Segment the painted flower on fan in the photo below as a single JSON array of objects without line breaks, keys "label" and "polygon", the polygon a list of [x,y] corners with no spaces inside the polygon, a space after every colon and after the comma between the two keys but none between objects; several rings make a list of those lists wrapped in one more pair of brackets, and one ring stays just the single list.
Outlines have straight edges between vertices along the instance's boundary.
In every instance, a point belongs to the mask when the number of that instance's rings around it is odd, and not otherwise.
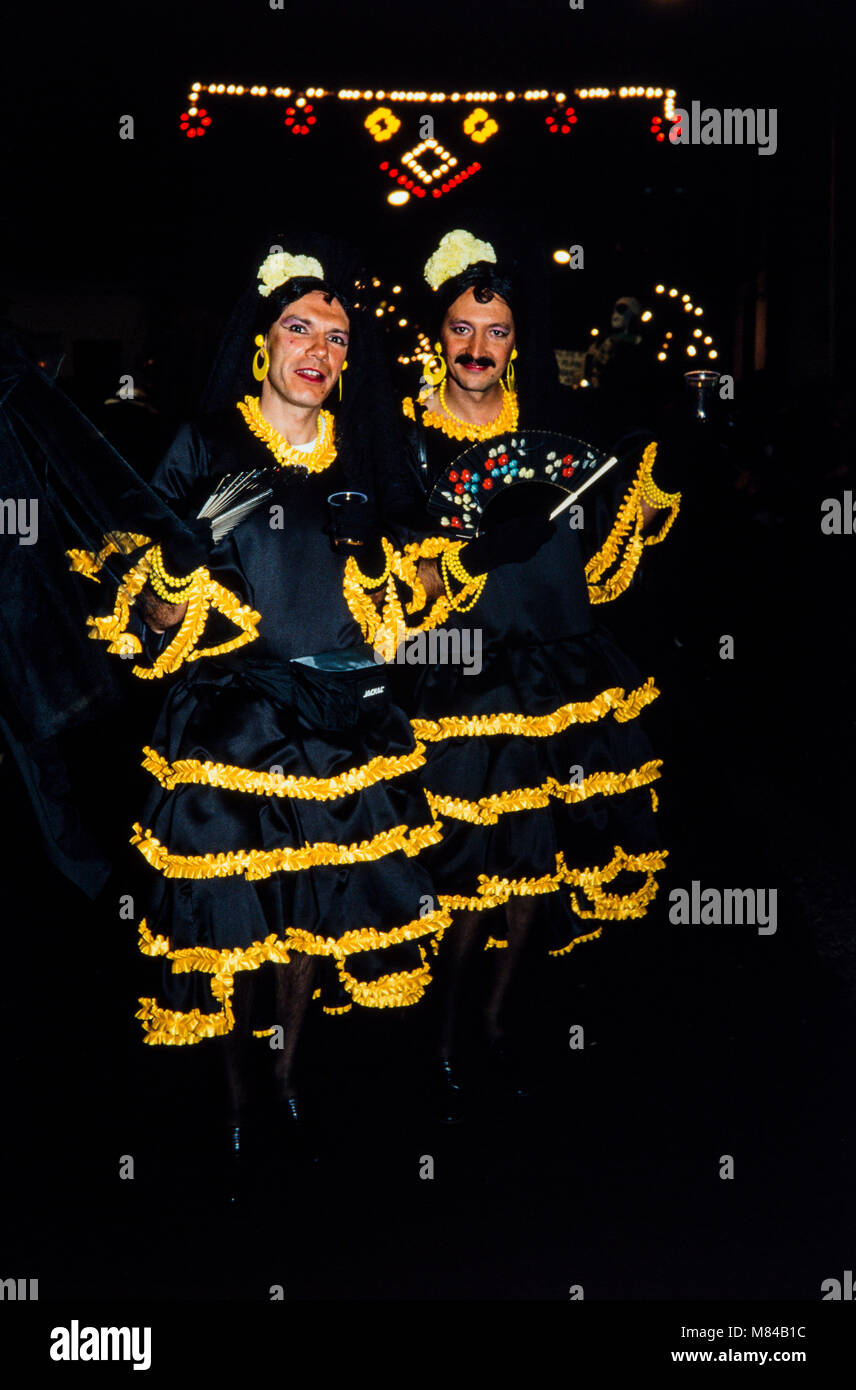
[{"label": "painted flower on fan", "polygon": [[259,268],[257,272],[260,283],[258,290],[260,296],[267,297],[275,290],[292,278],[299,276],[306,276],[320,279],[324,278],[323,270],[317,259],[307,256],[296,256],[281,251],[269,255]]},{"label": "painted flower on fan", "polygon": [[496,263],[497,256],[491,244],[477,238],[467,231],[459,229],[445,234],[436,250],[425,264],[424,275],[427,282],[435,291],[448,280],[459,274],[470,266],[481,261]]}]

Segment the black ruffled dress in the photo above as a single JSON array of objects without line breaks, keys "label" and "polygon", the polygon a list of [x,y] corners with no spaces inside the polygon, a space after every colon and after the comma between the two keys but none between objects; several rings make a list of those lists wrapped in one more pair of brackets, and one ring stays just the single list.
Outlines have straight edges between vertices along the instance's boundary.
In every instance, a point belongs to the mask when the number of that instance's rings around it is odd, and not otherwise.
[{"label": "black ruffled dress", "polygon": [[[554,954],[564,954],[580,941],[600,936],[603,921],[644,917],[657,890],[657,874],[665,864],[654,817],[661,766],[642,727],[644,711],[659,694],[651,677],[645,680],[597,619],[591,600],[603,601],[624,587],[642,549],[637,475],[609,536],[585,535],[560,518],[555,534],[532,559],[492,570],[474,607],[442,617],[443,629],[469,628],[469,641],[460,641],[465,661],[398,667],[402,679],[410,678],[414,734],[428,749],[422,779],[433,810],[443,821],[443,841],[426,856],[445,907],[480,910],[507,902],[512,895],[547,895],[560,910],[551,914]],[[469,446],[417,424],[423,435],[422,463],[410,459],[410,503],[396,498],[398,552],[403,561],[437,552],[437,541],[419,539],[441,530],[423,505],[440,473]],[[481,640],[480,671],[472,652]],[[649,472],[654,455],[648,453],[643,468]]]},{"label": "black ruffled dress", "polygon": [[[292,663],[295,657],[353,650],[362,639],[342,595],[344,557],[333,552],[327,533],[327,496],[343,486],[339,458],[320,474],[278,467],[265,480],[273,495],[217,545],[188,605],[187,632],[156,658],[166,674],[179,667],[144,757],[153,785],[133,838],[144,863],[145,918],[140,927],[140,948],[152,961],[153,983],[138,1012],[148,1043],[189,1044],[233,1029],[234,975],[308,953],[327,961],[328,1009],[401,1006],[420,998],[430,977],[429,951],[451,919],[435,900],[423,856],[441,836],[415,774],[425,762],[406,716],[385,694],[381,664],[331,688],[324,674]],[[270,468],[271,455],[235,412],[182,428],[152,482],[180,516],[194,516],[219,477],[246,470]],[[248,1020],[253,1025],[272,1024],[270,1016]]]}]

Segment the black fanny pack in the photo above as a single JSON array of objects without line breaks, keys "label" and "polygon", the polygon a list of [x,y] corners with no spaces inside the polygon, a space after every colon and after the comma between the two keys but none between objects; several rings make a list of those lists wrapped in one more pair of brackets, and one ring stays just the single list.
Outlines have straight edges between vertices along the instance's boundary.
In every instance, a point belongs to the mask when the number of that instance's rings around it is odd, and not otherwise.
[{"label": "black fanny pack", "polygon": [[375,661],[372,649],[366,645],[291,659],[286,666],[262,663],[247,663],[241,669],[241,675],[252,684],[277,701],[293,705],[303,723],[310,729],[336,732],[375,722],[385,714],[390,704],[389,677],[384,664]]}]

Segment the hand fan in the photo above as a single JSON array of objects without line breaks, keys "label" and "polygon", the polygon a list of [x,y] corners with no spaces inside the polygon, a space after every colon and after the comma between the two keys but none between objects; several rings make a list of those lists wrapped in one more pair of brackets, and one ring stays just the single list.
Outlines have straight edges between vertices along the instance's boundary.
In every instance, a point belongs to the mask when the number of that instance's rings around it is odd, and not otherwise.
[{"label": "hand fan", "polygon": [[264,485],[271,470],[257,469],[236,474],[228,475],[222,479],[199,511],[197,519],[210,521],[213,541],[215,545],[268,497],[272,495],[272,489]]},{"label": "hand fan", "polygon": [[578,491],[606,461],[606,454],[574,436],[534,429],[495,437],[471,446],[444,471],[433,488],[427,504],[430,511],[439,517],[442,526],[471,537],[484,530],[486,510],[495,499],[524,484],[550,484],[565,494]]}]

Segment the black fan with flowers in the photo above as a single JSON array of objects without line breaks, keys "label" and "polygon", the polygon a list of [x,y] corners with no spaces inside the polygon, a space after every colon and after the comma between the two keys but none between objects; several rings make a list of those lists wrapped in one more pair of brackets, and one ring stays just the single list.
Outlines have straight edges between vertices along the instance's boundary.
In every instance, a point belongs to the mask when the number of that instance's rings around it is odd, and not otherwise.
[{"label": "black fan with flowers", "polygon": [[[546,515],[545,498],[557,503],[559,495],[577,491],[606,460],[606,455],[586,442],[568,435],[534,429],[496,437],[471,446],[445,470],[433,488],[428,500],[428,509],[439,517],[442,527],[471,538],[485,530],[485,512],[490,507],[492,520],[512,509],[515,516],[537,511]],[[513,490],[513,503],[504,503],[503,499]],[[526,496],[522,490],[522,484],[527,484]]]}]

